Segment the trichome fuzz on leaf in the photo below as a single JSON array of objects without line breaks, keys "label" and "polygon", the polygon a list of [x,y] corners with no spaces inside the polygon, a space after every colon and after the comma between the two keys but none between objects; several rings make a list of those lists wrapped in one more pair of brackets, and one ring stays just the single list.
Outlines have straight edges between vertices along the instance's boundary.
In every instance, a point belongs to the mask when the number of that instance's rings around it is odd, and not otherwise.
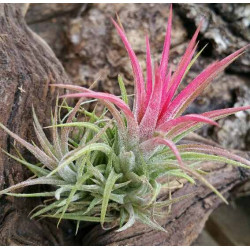
[{"label": "trichome fuzz on leaf", "polygon": [[[57,87],[76,91],[77,93],[64,95],[64,98],[80,98],[74,108],[68,106],[65,99],[60,105],[56,105],[50,128],[52,132],[52,143],[48,140],[33,109],[34,129],[41,148],[25,141],[1,124],[0,127],[32,153],[40,163],[35,165],[27,161],[21,156],[17,157],[5,152],[9,156],[27,167],[36,177],[2,190],[0,194],[25,197],[53,197],[52,201],[48,204],[41,206],[33,213],[32,218],[39,216],[56,218],[73,220],[77,221],[77,229],[81,221],[100,222],[104,228],[118,226],[120,231],[127,229],[138,221],[158,230],[165,230],[156,222],[156,218],[162,214],[162,209],[189,196],[174,198],[169,197],[167,201],[158,201],[157,199],[161,191],[166,188],[170,191],[185,179],[195,185],[195,180],[199,180],[213,191],[226,202],[225,198],[200,174],[199,163],[205,161],[211,161],[222,162],[241,167],[250,168],[250,162],[223,149],[201,144],[191,144],[179,143],[181,139],[205,124],[218,125],[215,120],[250,108],[249,106],[217,110],[200,114],[182,115],[185,110],[200,93],[208,86],[211,81],[231,63],[245,51],[246,47],[235,52],[227,57],[208,66],[177,95],[177,90],[183,79],[200,53],[194,56],[197,45],[196,41],[201,25],[197,29],[174,73],[169,66],[169,59],[172,19],[172,8],[171,6],[161,60],[153,69],[150,51],[149,37],[146,37],[146,85],[139,62],[127,38],[123,28],[113,20],[112,21],[128,53],[131,62],[135,83],[135,93],[133,111],[128,105],[128,98],[122,78],[118,77],[122,98],[106,93],[97,92],[76,85],[52,84]],[[13,193],[16,189],[37,184],[47,184],[53,186],[53,191],[33,194],[21,194]],[[99,100],[105,107],[101,115],[87,111],[83,108],[86,103],[85,98],[90,98],[94,101]],[[60,109],[67,109],[67,114],[62,118]],[[112,113],[112,118],[105,117],[107,112]]]}]

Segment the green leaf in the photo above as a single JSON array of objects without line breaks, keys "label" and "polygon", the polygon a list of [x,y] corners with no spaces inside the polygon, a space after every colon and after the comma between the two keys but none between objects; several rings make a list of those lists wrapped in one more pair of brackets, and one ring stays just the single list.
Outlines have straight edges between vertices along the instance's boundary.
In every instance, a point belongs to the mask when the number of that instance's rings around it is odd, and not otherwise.
[{"label": "green leaf", "polygon": [[92,173],[92,175],[103,183],[105,182],[105,179],[101,172],[95,167],[94,167],[90,161],[88,161],[88,172]]},{"label": "green leaf", "polygon": [[159,194],[161,190],[162,186],[161,184],[155,181],[152,181],[153,193],[152,197],[148,205],[149,206],[156,201],[157,197]]},{"label": "green leaf", "polygon": [[59,225],[61,220],[63,217],[63,216],[67,210],[68,207],[73,197],[77,191],[78,187],[80,187],[88,178],[89,180],[89,175],[85,175],[81,178],[80,178],[72,189],[69,195],[69,197],[68,197],[65,205],[60,218],[58,222],[57,226]]},{"label": "green leaf", "polygon": [[107,209],[109,200],[110,198],[111,192],[115,183],[117,180],[117,179],[121,177],[121,175],[116,174],[113,169],[112,169],[110,173],[106,182],[103,194],[103,198],[101,212],[101,224],[103,227],[103,222],[104,224]]},{"label": "green leaf", "polygon": [[237,161],[232,160],[222,156],[218,156],[209,154],[202,153],[190,152],[181,152],[181,156],[183,160],[192,161],[212,161],[221,162],[229,164],[236,166],[238,166],[246,168],[250,168],[250,166],[244,164]]},{"label": "green leaf", "polygon": [[41,162],[50,169],[52,170],[57,164],[57,162],[53,159],[52,159],[41,150],[37,147],[36,147],[29,143],[24,140],[20,137],[14,133],[12,132],[6,127],[1,123],[0,122],[0,127],[7,133],[28,150]]},{"label": "green leaf", "polygon": [[117,194],[111,193],[109,198],[111,199],[109,200],[112,200],[119,204],[124,204],[124,199],[126,195],[127,194]]},{"label": "green leaf", "polygon": [[45,213],[57,207],[58,204],[60,204],[60,201],[56,201],[54,202],[49,205],[47,205],[43,208],[38,211],[31,216],[31,220],[32,219]]},{"label": "green leaf", "polygon": [[[46,127],[45,128],[63,127],[83,127],[93,130],[93,131],[98,133],[99,131],[100,133],[101,128],[94,124],[89,122],[72,122],[70,123],[58,124]],[[104,141],[108,142],[108,138],[107,138],[106,134],[102,134],[102,137]]]},{"label": "green leaf", "polygon": [[77,235],[79,229],[80,223],[80,221],[77,221],[76,226],[75,235]]},{"label": "green leaf", "polygon": [[[53,127],[52,130],[52,134],[53,144],[55,151],[56,156],[57,154],[58,159],[61,159],[62,155],[63,157],[63,152],[62,147],[63,144],[60,137],[59,136],[58,132],[57,127]],[[57,96],[56,103],[54,114],[54,116],[53,118],[53,114],[51,114],[52,122],[53,125],[57,125],[58,113],[58,98]]]},{"label": "green leaf", "polygon": [[168,175],[178,177],[183,178],[190,182],[190,183],[195,184],[195,180],[191,177],[188,175],[184,173],[179,170],[171,170],[167,172]]},{"label": "green leaf", "polygon": [[50,176],[54,174],[58,171],[64,167],[68,165],[75,160],[80,157],[92,151],[101,151],[107,154],[108,154],[111,152],[111,148],[105,144],[101,143],[94,143],[92,144],[78,148],[77,149],[72,151],[65,155],[61,162],[60,162],[58,167],[52,171],[51,172],[48,176]]},{"label": "green leaf", "polygon": [[125,206],[125,208],[127,211],[129,215],[129,218],[126,224],[122,227],[117,230],[116,231],[116,232],[120,232],[125,230],[132,226],[135,222],[135,217],[134,210],[131,204],[127,204],[129,205]]},{"label": "green leaf", "polygon": [[120,87],[122,98],[122,99],[127,105],[128,103],[128,98],[125,85],[121,76],[122,75],[118,75],[118,82]]},{"label": "green leaf", "polygon": [[181,81],[184,79],[192,66],[198,58],[200,55],[204,50],[207,46],[209,44],[206,44],[196,55],[191,61],[188,66],[183,76]]},{"label": "green leaf", "polygon": [[42,193],[35,193],[27,194],[21,193],[23,194],[13,193],[6,193],[6,195],[17,197],[47,197],[54,196],[55,194],[55,192],[44,192]]},{"label": "green leaf", "polygon": [[131,180],[121,183],[117,184],[115,184],[113,190],[119,189],[124,187],[131,183]]},{"label": "green leaf", "polygon": [[[77,186],[77,190],[86,191],[88,192],[99,193],[100,188],[99,186],[94,184],[95,185],[91,184],[93,185],[83,185]],[[72,189],[76,186],[72,185],[64,185],[63,187],[67,188]]]},{"label": "green leaf", "polygon": [[37,176],[40,177],[48,175],[50,171],[27,162],[27,161],[21,159],[14,156],[10,154],[4,150],[2,148],[2,150],[4,153],[18,162],[24,165],[33,173]]},{"label": "green leaf", "polygon": [[194,170],[189,168],[184,165],[183,165],[179,167],[181,168],[179,169],[181,169],[186,172],[188,173],[202,182],[216,194],[218,194],[216,195],[222,199],[222,201],[224,201],[227,205],[228,203],[227,201],[220,192],[210,183],[202,176],[199,174]]},{"label": "green leaf", "polygon": [[[71,213],[65,213],[62,218],[62,219],[75,220],[79,221],[96,222],[101,222],[101,218],[99,217],[89,216],[79,215],[75,215]],[[116,217],[106,217],[104,220],[104,222],[112,222],[117,219],[116,218]],[[43,217],[57,218],[61,218],[61,214],[56,214],[58,215],[44,215]]]},{"label": "green leaf", "polygon": [[135,210],[135,214],[136,218],[137,219],[142,222],[142,223],[147,225],[154,229],[165,232],[166,234],[167,232],[167,231],[157,223],[152,221],[147,215],[139,210]]},{"label": "green leaf", "polygon": [[119,225],[120,227],[121,228],[125,222],[127,218],[127,213],[123,207],[121,207],[120,212],[120,221]]},{"label": "green leaf", "polygon": [[91,202],[88,208],[87,209],[82,215],[84,215],[90,212],[91,212],[92,209],[97,205],[101,203],[102,199],[102,197],[95,197]]},{"label": "green leaf", "polygon": [[61,180],[58,180],[54,178],[43,177],[39,177],[39,178],[27,180],[12,186],[1,191],[0,190],[0,195],[1,195],[14,191],[14,190],[28,186],[41,184],[56,185],[61,185],[65,184],[65,182]]},{"label": "green leaf", "polygon": [[155,207],[166,207],[178,202],[182,201],[183,200],[191,197],[195,195],[198,192],[194,192],[192,193],[178,197],[169,199],[169,200],[157,202],[155,203]]},{"label": "green leaf", "polygon": [[48,155],[56,160],[57,160],[54,154],[54,150],[52,145],[51,144],[48,140],[42,128],[42,127],[39,122],[34,109],[33,105],[32,104],[32,109],[34,122],[34,126],[35,132],[40,143],[43,149]]},{"label": "green leaf", "polygon": [[60,188],[58,188],[55,192],[55,198],[58,200],[60,200],[61,196],[61,194],[65,192],[69,192],[71,189],[68,187],[64,187],[64,186]]}]

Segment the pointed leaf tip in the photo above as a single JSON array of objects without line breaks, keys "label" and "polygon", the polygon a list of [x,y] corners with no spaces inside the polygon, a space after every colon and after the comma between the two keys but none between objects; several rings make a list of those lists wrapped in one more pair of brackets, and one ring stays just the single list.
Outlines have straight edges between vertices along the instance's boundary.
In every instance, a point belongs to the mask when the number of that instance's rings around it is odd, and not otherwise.
[{"label": "pointed leaf tip", "polygon": [[117,24],[113,18],[111,18],[111,20],[115,27],[126,49],[130,59],[133,71],[133,75],[135,80],[135,108],[134,106],[135,111],[135,115],[138,121],[140,121],[142,117],[143,112],[145,103],[145,89],[143,75],[139,62],[131,46],[123,29]]}]

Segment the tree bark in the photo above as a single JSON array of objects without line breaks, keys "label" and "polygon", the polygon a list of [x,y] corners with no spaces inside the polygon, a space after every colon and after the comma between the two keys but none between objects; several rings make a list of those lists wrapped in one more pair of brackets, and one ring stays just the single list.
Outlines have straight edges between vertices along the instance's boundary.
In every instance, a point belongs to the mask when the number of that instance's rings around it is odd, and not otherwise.
[{"label": "tree bark", "polygon": [[[49,83],[60,82],[70,82],[61,64],[44,40],[31,31],[24,20],[25,9],[28,7],[24,4],[0,4],[0,101],[0,122],[19,135],[24,138],[32,139],[33,135],[32,124],[31,106],[33,105],[39,117],[43,124],[49,121],[51,108],[55,95],[49,88]],[[40,221],[40,222],[30,220],[28,214],[38,201],[36,200],[12,198],[4,196],[0,198],[0,245],[52,245],[62,244],[62,236],[60,230],[56,230],[54,223]],[[15,183],[19,182],[28,177],[28,172],[21,166],[14,161],[7,159],[2,152],[0,155],[0,188],[2,189]],[[13,150],[14,141],[1,130],[0,133],[0,147],[9,152]]]},{"label": "tree bark", "polygon": [[[77,238],[69,238],[69,230],[56,228],[56,222],[52,220],[31,221],[28,217],[28,213],[41,201],[34,199],[28,199],[5,197],[0,197],[0,245],[63,245],[67,244],[96,245],[189,245],[196,239],[209,215],[222,201],[208,189],[201,185],[193,186],[186,183],[183,188],[175,191],[172,196],[176,197],[193,192],[197,192],[193,197],[173,205],[171,214],[167,215],[160,222],[168,232],[167,234],[152,230],[142,225],[138,224],[124,232],[104,231],[98,226],[90,225],[87,230],[83,228]],[[56,82],[65,83],[70,81],[61,64],[45,41],[29,29],[24,20],[27,5],[19,4],[0,4],[0,110],[1,114],[0,122],[22,137],[29,140],[34,138],[32,126],[31,108],[33,104],[40,120],[45,125],[49,121],[51,108],[55,97],[55,92],[49,90],[48,84]],[[82,30],[84,45],[89,44],[81,53],[81,41],[75,45],[74,52],[77,57],[75,61],[90,61],[89,58],[95,59],[87,66],[100,67],[105,64],[105,69],[110,66],[109,78],[114,82],[114,69],[121,67],[122,62],[116,59],[117,55],[125,54],[119,49],[105,52],[106,40],[96,39],[95,43],[91,44],[91,21],[95,20],[91,15],[98,15],[103,26],[104,14],[110,13],[111,9],[98,5],[99,10],[87,13],[83,22],[77,17],[77,21],[69,24],[86,23],[86,35]],[[233,188],[245,182],[250,176],[250,171],[225,165],[207,163],[202,165],[204,169],[209,170],[208,180],[228,198]],[[0,185],[1,189],[19,182],[28,177],[29,173],[17,163],[8,159],[1,152],[0,157]],[[0,147],[12,153],[14,141],[0,130]],[[189,5],[178,5],[177,12],[190,24],[192,16],[192,12]],[[183,32],[178,32],[174,52],[180,48],[179,43],[187,42],[182,40]],[[113,34],[109,26],[102,29],[108,30],[103,35],[102,30],[96,30],[106,39],[108,33],[113,38]],[[236,68],[242,72],[246,72],[247,68],[244,63],[250,61],[244,60]],[[144,16],[145,10],[149,10],[147,6],[143,5],[138,15]],[[156,13],[161,13],[162,6],[154,6],[150,9],[154,9]],[[216,38],[207,36],[206,31],[202,31],[206,39],[213,39],[217,42]],[[28,153],[16,146],[26,157],[30,157]],[[126,18],[126,9],[120,5],[118,9],[124,12]],[[160,199],[166,199],[168,195],[163,193]],[[193,140],[205,140],[198,137],[192,137]],[[201,7],[195,6],[196,11],[202,11]],[[137,9],[130,4],[131,12]],[[215,53],[220,52],[220,48],[216,47]],[[111,39],[115,46],[117,46],[115,39]],[[137,49],[141,52],[141,45],[139,44]],[[74,9],[69,6],[66,12]],[[51,16],[50,11],[45,17]],[[128,72],[125,66],[124,74]],[[132,21],[129,26],[134,27]],[[57,13],[66,13],[61,10]],[[249,158],[247,152],[244,156]],[[90,70],[89,75],[94,75]],[[71,65],[67,62],[67,68]],[[109,82],[108,86],[114,86]],[[165,10],[169,7],[164,5]],[[93,56],[95,50],[97,54]]]}]

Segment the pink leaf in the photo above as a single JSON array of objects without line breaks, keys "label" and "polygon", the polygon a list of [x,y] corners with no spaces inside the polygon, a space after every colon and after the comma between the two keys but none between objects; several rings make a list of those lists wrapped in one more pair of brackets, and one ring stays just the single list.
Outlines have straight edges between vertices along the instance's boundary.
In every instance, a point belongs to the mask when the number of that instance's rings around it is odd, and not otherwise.
[{"label": "pink leaf", "polygon": [[[126,117],[128,125],[128,134],[129,138],[127,138],[128,141],[133,138],[133,140],[138,140],[138,129],[139,131],[138,125],[135,119],[133,114],[130,109],[126,104],[126,103],[119,98],[111,94],[99,92],[97,92],[91,91],[93,92],[84,93],[68,94],[60,97],[69,97],[73,98],[76,97],[80,98],[85,97],[100,99],[102,101],[107,101],[112,103],[119,107],[122,110]],[[122,134],[123,138],[125,135],[125,131],[122,131],[123,135]],[[111,111],[113,110],[109,108],[110,112]]]},{"label": "pink leaf", "polygon": [[199,75],[183,90],[181,92],[173,101],[169,106],[167,111],[164,115],[162,121],[165,121],[174,117],[181,115],[181,114],[194,99],[205,89],[212,80],[240,55],[244,51],[246,47],[243,48],[235,52],[221,61],[220,62],[216,62],[207,67],[203,72]]},{"label": "pink leaf", "polygon": [[[189,65],[189,63],[191,60],[190,56],[192,53],[193,52],[194,54],[195,43],[202,25],[203,21],[201,21],[192,38],[181,60],[177,67],[177,69],[175,73],[171,82],[170,88],[172,84],[174,84],[175,81],[178,76],[179,79],[180,75],[180,72],[183,71],[183,66],[186,65],[188,65],[185,68]],[[186,69],[185,70],[183,74],[185,73]]]},{"label": "pink leaf", "polygon": [[250,106],[246,106],[242,107],[239,107],[229,108],[217,110],[206,112],[202,114],[204,116],[215,119],[219,119],[226,116],[233,114],[237,112],[242,111],[249,109],[250,109]]},{"label": "pink leaf", "polygon": [[188,115],[187,115],[170,120],[162,124],[155,129],[158,131],[167,132],[172,129],[176,126],[182,123],[186,123],[196,121],[194,122],[199,122],[206,123],[217,126],[220,126],[216,122],[202,115],[192,114]]},{"label": "pink leaf", "polygon": [[56,83],[58,84],[50,84],[50,86],[55,87],[66,89],[72,90],[80,92],[93,92],[93,91],[84,87],[79,86],[70,84],[62,84]]},{"label": "pink leaf", "polygon": [[113,23],[116,28],[118,33],[120,36],[129,55],[134,75],[136,88],[135,97],[135,115],[138,122],[141,120],[143,113],[145,102],[145,89],[142,71],[137,58],[126,36],[124,32],[119,26],[113,19],[111,19]]},{"label": "pink leaf", "polygon": [[169,87],[169,84],[171,79],[171,75],[172,71],[171,72],[171,68],[170,66],[169,71],[167,75],[163,84],[162,97],[161,105],[161,109],[159,110],[162,110],[165,103],[167,99]]},{"label": "pink leaf", "polygon": [[164,43],[162,55],[160,65],[160,71],[161,77],[165,83],[165,79],[168,66],[169,54],[170,46],[171,42],[171,38],[172,22],[172,5],[171,3],[169,14],[168,21]]},{"label": "pink leaf", "polygon": [[155,71],[155,85],[148,106],[139,126],[140,130],[140,136],[145,140],[152,136],[154,132],[160,110],[161,105],[162,87],[162,82],[159,69],[156,64]]},{"label": "pink leaf", "polygon": [[130,109],[126,104],[126,103],[119,98],[111,94],[99,92],[88,92],[84,93],[67,94],[60,97],[63,98],[70,98],[75,97],[79,98],[83,97],[94,98],[109,101],[113,103],[121,109],[127,117],[131,117],[132,118],[134,117],[133,114]]},{"label": "pink leaf", "polygon": [[165,114],[172,99],[176,92],[189,64],[195,52],[197,45],[196,45],[194,49],[187,54],[188,53],[185,53],[174,74],[169,84],[169,91],[168,91],[166,99],[163,105],[163,107],[159,118],[158,125],[162,123],[163,122],[165,118]]},{"label": "pink leaf", "polygon": [[[250,106],[246,106],[244,107],[239,107],[223,109],[206,112],[201,114],[202,116],[215,120],[228,116],[237,112],[242,111],[249,109],[250,109]],[[199,123],[201,122],[191,122],[188,124],[180,124],[180,126],[178,127],[176,127],[168,134],[169,138],[173,138],[187,131],[192,129],[192,131],[193,131],[201,127],[202,125]]]},{"label": "pink leaf", "polygon": [[[111,113],[116,121],[120,132],[123,137],[126,129],[122,118],[118,110],[109,102],[104,100],[100,100],[103,104],[104,105],[108,108]],[[74,90],[80,92],[95,93],[95,92],[91,90],[84,87],[76,86],[77,85],[63,84],[51,84],[51,86],[53,86],[61,88],[65,88],[70,90]]]},{"label": "pink leaf", "polygon": [[157,137],[150,139],[142,143],[141,143],[140,147],[144,154],[148,154],[152,152],[156,147],[160,145],[164,145],[170,148],[170,149],[174,154],[175,155],[177,160],[178,160],[180,166],[184,166],[184,165],[179,152],[175,144],[170,140],[158,137]]},{"label": "pink leaf", "polygon": [[146,51],[147,57],[146,55],[147,72],[147,85],[146,98],[145,109],[147,108],[152,92],[153,87],[152,70],[152,64],[150,48],[149,39],[147,35],[146,37]]}]

